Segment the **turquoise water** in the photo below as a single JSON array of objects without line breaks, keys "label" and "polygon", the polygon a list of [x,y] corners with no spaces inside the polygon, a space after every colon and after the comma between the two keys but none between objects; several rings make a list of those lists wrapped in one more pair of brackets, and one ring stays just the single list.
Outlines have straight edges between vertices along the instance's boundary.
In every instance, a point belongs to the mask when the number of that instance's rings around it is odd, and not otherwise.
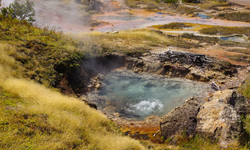
[{"label": "turquoise water", "polygon": [[169,112],[176,107],[182,105],[185,100],[193,96],[199,96],[204,95],[206,90],[210,87],[209,85],[184,79],[180,79],[162,78],[156,76],[145,74],[136,74],[129,72],[113,72],[106,76],[106,78],[103,82],[103,88],[89,95],[90,100],[98,105],[98,109],[99,109],[107,113],[119,113],[123,117],[141,119],[151,115],[162,116]]},{"label": "turquoise water", "polygon": [[199,13],[198,12],[197,17],[200,17],[202,19],[208,19],[212,18],[203,13]]},{"label": "turquoise water", "polygon": [[227,41],[241,42],[247,42],[247,40],[242,37],[238,36],[229,36],[227,37],[220,37],[220,39]]}]

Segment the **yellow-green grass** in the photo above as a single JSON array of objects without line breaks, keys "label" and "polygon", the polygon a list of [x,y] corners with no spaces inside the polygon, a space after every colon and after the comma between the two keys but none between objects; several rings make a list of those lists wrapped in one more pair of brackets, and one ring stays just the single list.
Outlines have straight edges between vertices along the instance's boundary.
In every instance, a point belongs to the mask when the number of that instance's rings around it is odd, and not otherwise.
[{"label": "yellow-green grass", "polygon": [[198,4],[199,7],[203,9],[209,9],[219,6],[226,6],[229,4],[225,2],[221,2],[217,0],[207,0],[202,3]]},{"label": "yellow-green grass", "polygon": [[185,33],[181,35],[182,38],[191,39],[199,41],[199,43],[208,43],[212,45],[214,45],[220,41],[221,40],[217,37],[213,37],[199,36],[194,35],[194,34]]},{"label": "yellow-green grass", "polygon": [[112,122],[108,120],[106,116],[100,113],[100,112],[89,107],[83,102],[75,98],[65,96],[55,91],[51,90],[40,84],[21,78],[22,71],[15,68],[22,68],[20,63],[16,62],[13,57],[9,56],[9,52],[13,51],[14,48],[10,46],[1,44],[0,49],[1,54],[0,61],[0,125],[0,149],[106,149],[112,150],[122,149],[126,150],[133,149],[145,149],[139,142],[122,135]]},{"label": "yellow-green grass", "polygon": [[186,48],[196,47],[198,45],[190,45],[187,41],[177,38],[179,39],[170,38],[160,31],[150,30],[135,30],[131,31],[119,31],[119,33],[105,33],[97,32],[83,33],[76,35],[72,35],[73,38],[77,40],[77,39],[83,41],[95,41],[95,44],[97,44],[101,47],[102,47],[104,51],[117,51],[126,53],[141,52],[147,52],[153,48],[151,47],[163,47],[170,46],[170,45],[179,47]]},{"label": "yellow-green grass", "polygon": [[[212,140],[207,137],[205,137],[201,135],[197,135],[193,138],[189,138],[188,140],[185,136],[178,136],[176,137],[178,140],[176,144],[179,145],[179,149],[182,150],[219,150],[223,149],[219,146],[221,145],[215,144],[217,143],[216,139]],[[248,149],[247,146],[242,147],[237,144],[234,144],[230,146],[227,148],[223,148],[226,150],[246,150]]]},{"label": "yellow-green grass", "polygon": [[250,37],[250,27],[229,27],[215,26],[211,26],[213,27],[204,28],[198,31],[203,34],[217,35],[215,34],[226,35],[241,34],[247,35],[246,36]]},{"label": "yellow-green grass", "polygon": [[149,9],[155,9],[159,7],[167,7],[171,6],[166,3],[160,1],[154,0],[126,0],[126,4],[130,7],[135,8],[140,8],[140,5],[145,5],[146,7],[144,8]]},{"label": "yellow-green grass", "polygon": [[180,6],[179,5],[176,9],[176,13],[185,14],[193,14],[195,12],[201,12],[202,10],[192,7]]},{"label": "yellow-green grass", "polygon": [[[180,26],[180,24],[183,24],[188,27],[192,27],[192,29],[184,29],[187,30],[198,31],[204,28],[209,28],[214,26],[212,25],[199,24],[189,23],[180,23],[176,22],[178,23],[172,23],[174,24],[170,23],[171,24],[172,24],[171,26],[175,24],[176,26]],[[173,29],[166,29],[168,28],[164,29],[163,30],[163,25],[154,25],[151,27],[158,29],[162,28],[161,29],[161,30],[172,31]],[[173,30],[183,30],[183,28],[178,28],[180,29],[175,29]],[[175,27],[170,27],[173,28]],[[169,25],[168,23],[167,25]]]},{"label": "yellow-green grass", "polygon": [[189,25],[184,24],[186,23],[181,23],[175,22],[173,23],[172,23],[161,25],[153,25],[152,27],[159,29],[172,29],[170,30],[176,29],[174,30],[178,29],[181,29],[189,27],[193,27]]},{"label": "yellow-green grass", "polygon": [[171,41],[171,40],[161,33],[151,31],[147,31],[139,30],[137,31],[119,31],[119,33],[108,33],[110,34],[98,32],[84,33],[78,34],[77,36],[73,36],[77,39],[75,40],[79,39],[85,41],[95,41],[95,44],[97,44],[105,48],[109,51],[131,52],[137,52],[141,51],[146,52],[150,50],[150,46],[165,46],[170,45]]},{"label": "yellow-green grass", "polygon": [[55,66],[63,63],[67,66],[64,67],[76,66],[78,61],[84,54],[83,50],[76,47],[81,43],[76,43],[69,38],[60,33],[58,33],[53,30],[46,27],[42,29],[32,26],[25,22],[21,22],[15,19],[7,18],[0,18],[0,41],[3,43],[8,43],[11,45],[16,46],[15,52],[10,55],[16,60],[21,63],[25,71],[25,75],[29,78],[36,80],[37,82],[45,84],[47,86],[51,86],[57,81],[57,76]]},{"label": "yellow-green grass", "polygon": [[[244,82],[243,86],[242,84],[241,86],[238,90],[239,92],[245,96],[245,97],[250,98],[250,77],[248,76]],[[250,134],[250,113],[249,111],[245,118],[243,118],[244,128],[245,130],[248,134],[248,138],[250,138],[249,136]],[[249,143],[248,146],[250,146]]]}]

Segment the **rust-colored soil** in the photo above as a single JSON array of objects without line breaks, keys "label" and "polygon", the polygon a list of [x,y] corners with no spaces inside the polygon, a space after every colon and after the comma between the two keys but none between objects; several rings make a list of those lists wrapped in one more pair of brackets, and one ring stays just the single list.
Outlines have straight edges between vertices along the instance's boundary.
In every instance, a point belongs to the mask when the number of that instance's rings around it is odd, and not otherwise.
[{"label": "rust-colored soil", "polygon": [[227,51],[224,49],[226,49],[225,47],[215,46],[214,47],[210,47],[197,49],[194,49],[188,50],[195,53],[204,54],[212,57],[219,58],[217,59],[227,61],[235,65],[245,66],[249,65],[249,63],[237,61],[233,60],[227,57],[229,56],[227,55],[231,56],[229,55],[233,56],[238,55],[242,55],[242,53],[232,52]]},{"label": "rust-colored soil", "polygon": [[150,140],[155,143],[161,143],[162,141],[160,137],[160,118],[155,116],[151,116],[145,119],[146,120],[138,121],[128,120],[120,118],[115,118],[114,120],[120,128],[122,132],[131,137],[135,139],[144,140]]}]

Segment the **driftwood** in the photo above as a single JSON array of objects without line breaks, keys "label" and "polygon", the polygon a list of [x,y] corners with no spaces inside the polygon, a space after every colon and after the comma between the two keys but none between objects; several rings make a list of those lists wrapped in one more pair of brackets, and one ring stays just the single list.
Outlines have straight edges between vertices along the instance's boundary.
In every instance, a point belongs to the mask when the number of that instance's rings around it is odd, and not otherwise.
[{"label": "driftwood", "polygon": [[163,54],[159,54],[158,58],[163,62],[166,61],[171,61],[173,63],[182,63],[194,65],[199,66],[204,66],[206,63],[211,62],[206,56],[207,55],[202,54],[198,54],[187,52],[173,51],[169,49],[168,51]]},{"label": "driftwood", "polygon": [[213,89],[217,90],[216,91],[220,89],[220,88],[213,80],[211,84],[211,85]]}]

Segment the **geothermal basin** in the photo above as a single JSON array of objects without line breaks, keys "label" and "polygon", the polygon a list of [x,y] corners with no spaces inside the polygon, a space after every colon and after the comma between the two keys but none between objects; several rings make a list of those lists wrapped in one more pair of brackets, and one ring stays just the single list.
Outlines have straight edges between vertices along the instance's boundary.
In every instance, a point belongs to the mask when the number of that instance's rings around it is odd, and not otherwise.
[{"label": "geothermal basin", "polygon": [[208,93],[212,91],[212,90],[209,84],[189,80],[181,78],[167,78],[145,73],[140,74],[134,73],[131,71],[114,71],[104,76],[102,83],[102,89],[94,91],[88,94],[89,101],[93,103],[97,104],[98,109],[108,115],[118,115],[123,118],[128,119],[143,120],[144,118],[152,115],[161,117],[166,114],[172,110],[176,107],[182,105],[184,101],[191,97],[202,97],[207,96]]}]

